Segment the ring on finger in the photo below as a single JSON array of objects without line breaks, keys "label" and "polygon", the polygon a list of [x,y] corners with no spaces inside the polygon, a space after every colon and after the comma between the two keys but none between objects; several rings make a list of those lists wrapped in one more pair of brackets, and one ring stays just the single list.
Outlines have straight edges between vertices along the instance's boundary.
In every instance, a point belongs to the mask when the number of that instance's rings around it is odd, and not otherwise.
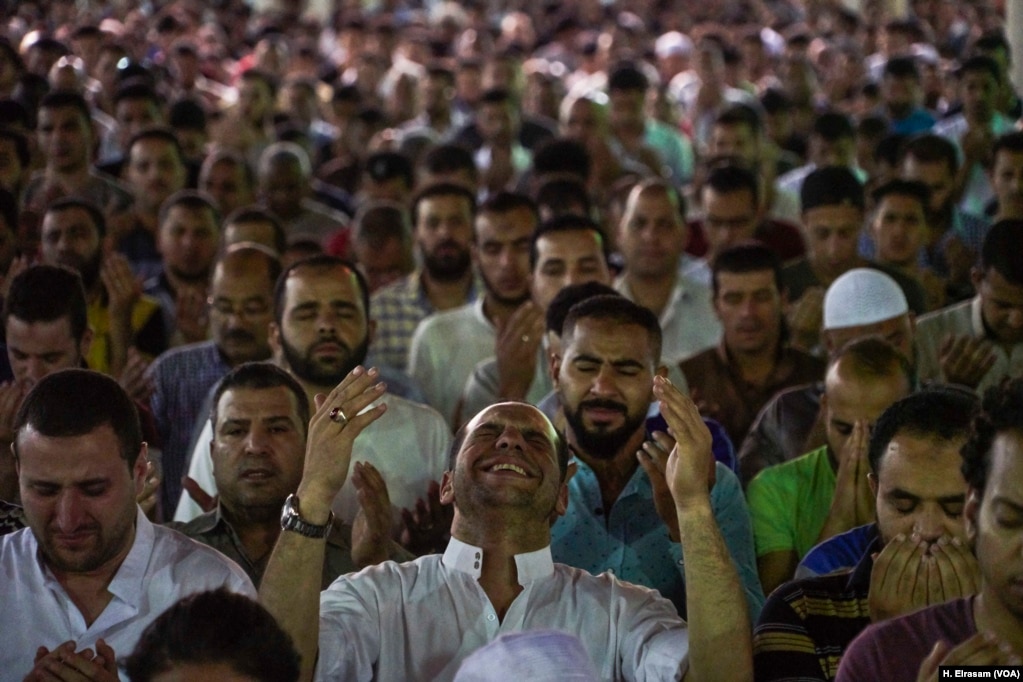
[{"label": "ring on finger", "polygon": [[350,421],[339,406],[331,409],[328,416],[330,420],[341,425],[343,427]]}]

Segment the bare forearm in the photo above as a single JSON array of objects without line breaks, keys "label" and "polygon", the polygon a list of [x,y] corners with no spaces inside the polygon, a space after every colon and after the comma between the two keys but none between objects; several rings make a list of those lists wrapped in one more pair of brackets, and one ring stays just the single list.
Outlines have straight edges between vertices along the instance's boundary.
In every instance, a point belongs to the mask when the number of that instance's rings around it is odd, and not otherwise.
[{"label": "bare forearm", "polygon": [[[260,599],[292,639],[301,656],[302,680],[307,681],[312,679],[315,668],[318,646],[319,612],[319,599],[326,542],[322,539],[308,538],[296,532],[282,531],[269,560],[259,591]],[[326,513],[308,513],[307,520],[311,523],[321,524],[326,522]]]},{"label": "bare forearm", "polygon": [[701,682],[712,680],[739,682],[752,679],[752,656],[751,629],[744,592],[731,557],[715,520],[709,498],[677,508],[680,535],[685,561],[686,598],[690,648],[687,680]]}]

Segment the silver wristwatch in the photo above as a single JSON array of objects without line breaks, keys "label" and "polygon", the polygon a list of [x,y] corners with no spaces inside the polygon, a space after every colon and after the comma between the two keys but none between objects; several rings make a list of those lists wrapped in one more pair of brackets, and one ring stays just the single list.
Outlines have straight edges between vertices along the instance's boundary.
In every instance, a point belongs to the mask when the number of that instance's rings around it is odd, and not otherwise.
[{"label": "silver wristwatch", "polygon": [[334,518],[334,514],[330,511],[326,525],[315,525],[306,521],[301,517],[298,498],[295,494],[291,494],[287,498],[282,509],[281,520],[281,530],[296,532],[306,537],[323,539],[327,537],[331,530]]}]

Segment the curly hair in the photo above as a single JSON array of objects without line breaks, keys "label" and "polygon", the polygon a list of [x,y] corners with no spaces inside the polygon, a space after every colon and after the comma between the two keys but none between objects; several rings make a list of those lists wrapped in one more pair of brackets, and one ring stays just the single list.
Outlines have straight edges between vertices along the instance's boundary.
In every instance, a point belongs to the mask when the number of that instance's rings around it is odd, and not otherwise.
[{"label": "curly hair", "polygon": [[1023,430],[1023,378],[1005,378],[999,385],[988,390],[983,399],[982,410],[974,420],[971,435],[962,449],[962,472],[969,486],[983,493],[988,479],[991,463],[991,451],[994,440],[999,433],[1011,430]]}]

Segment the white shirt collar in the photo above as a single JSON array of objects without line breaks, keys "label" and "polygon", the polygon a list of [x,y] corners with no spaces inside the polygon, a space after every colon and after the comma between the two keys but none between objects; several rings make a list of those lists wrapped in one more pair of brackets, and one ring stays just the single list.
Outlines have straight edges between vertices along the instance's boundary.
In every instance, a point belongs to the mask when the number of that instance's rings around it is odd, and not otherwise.
[{"label": "white shirt collar", "polygon": [[[470,575],[477,580],[480,576],[483,558],[483,550],[452,537],[443,556],[442,560],[445,566]],[[536,580],[550,576],[553,572],[554,566],[549,545],[539,550],[515,555],[515,559],[519,585],[525,586]]]}]

